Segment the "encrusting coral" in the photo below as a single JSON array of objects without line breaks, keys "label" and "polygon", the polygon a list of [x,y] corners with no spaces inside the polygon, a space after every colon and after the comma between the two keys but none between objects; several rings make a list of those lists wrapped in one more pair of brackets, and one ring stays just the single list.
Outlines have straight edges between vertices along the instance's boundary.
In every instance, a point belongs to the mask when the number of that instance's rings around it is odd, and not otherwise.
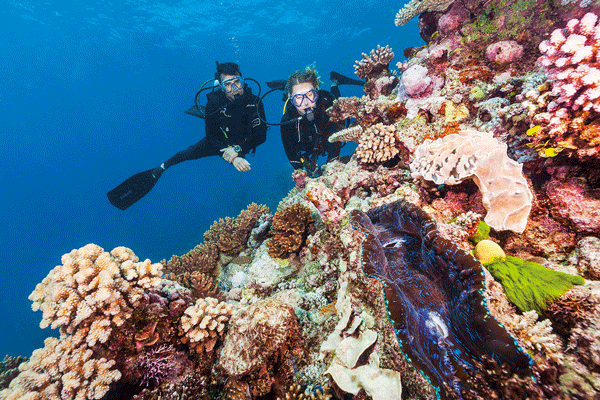
[{"label": "encrusting coral", "polygon": [[438,184],[456,184],[467,178],[472,178],[481,191],[483,204],[488,212],[485,217],[485,223],[497,230],[510,230],[520,233],[525,230],[532,202],[532,194],[522,173],[522,166],[508,157],[506,144],[500,142],[488,133],[471,130],[463,130],[456,134],[451,134],[434,141],[427,139],[414,151],[414,161],[409,165],[414,178],[420,177]]},{"label": "encrusting coral", "polygon": [[221,302],[217,299],[208,297],[209,298],[198,299],[194,305],[187,308],[181,318],[179,328],[183,343],[189,343],[190,348],[198,353],[207,352],[211,352],[214,348],[218,339],[221,338],[224,332],[225,324],[233,313],[233,306],[225,302]]},{"label": "encrusting coral", "polygon": [[161,282],[162,264],[158,263],[153,264],[147,259],[142,263],[129,248],[117,247],[109,253],[94,244],[90,244],[74,250],[62,257],[62,265],[56,266],[29,296],[34,311],[41,310],[43,315],[40,327],[45,328],[50,326],[54,329],[60,327],[61,334],[71,334],[78,330],[88,332],[85,339],[89,346],[106,342],[113,328],[121,326],[131,315],[142,299],[144,292],[155,287]]},{"label": "encrusting coral", "polygon": [[311,211],[299,202],[285,209],[277,212],[276,212],[273,218],[271,232],[272,237],[267,243],[269,256],[282,258],[298,251],[304,243],[311,227]]}]

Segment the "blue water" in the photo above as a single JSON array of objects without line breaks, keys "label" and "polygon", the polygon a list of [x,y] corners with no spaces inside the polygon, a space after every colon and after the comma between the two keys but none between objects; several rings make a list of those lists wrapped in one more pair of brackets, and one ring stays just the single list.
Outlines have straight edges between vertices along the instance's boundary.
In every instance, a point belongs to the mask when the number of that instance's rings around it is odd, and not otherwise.
[{"label": "blue water", "polygon": [[[182,163],[166,171],[152,191],[144,198],[124,212],[114,207],[107,201],[106,192],[131,175],[153,167],[204,137],[204,121],[182,112],[192,106],[195,93],[214,73],[216,60],[239,62],[243,75],[258,80],[266,92],[266,80],[285,79],[292,72],[314,62],[324,81],[323,88],[329,89],[329,73],[332,69],[355,79],[353,63],[378,44],[391,46],[397,55],[392,64],[403,59],[403,48],[422,45],[415,19],[402,28],[394,26],[393,19],[402,2],[357,0],[345,1],[222,1],[190,0],[172,1],[74,2],[6,0],[0,4],[0,157],[0,266],[2,273],[0,283],[0,355],[29,355],[34,348],[42,347],[44,338],[57,332],[38,327],[42,312],[32,313],[27,296],[59,261],[63,254],[92,242],[108,250],[124,244],[142,259],[149,258],[154,262],[187,252],[202,240],[204,231],[219,217],[234,216],[251,201],[268,205],[272,210],[292,186],[290,166],[283,151],[277,126],[268,131],[268,140],[250,160],[252,171],[240,174],[218,157]],[[268,121],[278,122],[283,108],[279,91],[264,99]],[[361,95],[361,88],[342,86],[342,96]],[[351,146],[345,147],[341,155],[350,153]]]}]

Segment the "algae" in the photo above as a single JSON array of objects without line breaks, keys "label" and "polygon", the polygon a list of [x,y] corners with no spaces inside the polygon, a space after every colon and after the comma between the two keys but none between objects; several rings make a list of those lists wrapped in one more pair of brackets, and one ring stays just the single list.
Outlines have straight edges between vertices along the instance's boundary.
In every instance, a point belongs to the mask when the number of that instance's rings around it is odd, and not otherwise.
[{"label": "algae", "polygon": [[540,313],[547,309],[549,304],[560,297],[575,285],[581,285],[586,282],[582,277],[552,270],[534,262],[525,261],[517,257],[508,256],[504,259],[497,259],[484,265],[488,270],[502,285],[509,300],[523,312],[534,310]]}]

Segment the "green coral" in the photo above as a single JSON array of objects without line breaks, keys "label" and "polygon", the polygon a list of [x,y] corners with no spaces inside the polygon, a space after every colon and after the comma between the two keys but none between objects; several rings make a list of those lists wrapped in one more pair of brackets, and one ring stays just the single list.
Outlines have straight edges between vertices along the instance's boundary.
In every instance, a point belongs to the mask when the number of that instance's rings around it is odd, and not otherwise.
[{"label": "green coral", "polygon": [[496,259],[485,266],[495,279],[501,283],[509,300],[523,312],[535,310],[539,313],[547,309],[550,303],[561,296],[575,285],[581,285],[586,282],[582,277],[552,270],[534,262],[525,261],[517,257],[508,256],[504,259]]}]

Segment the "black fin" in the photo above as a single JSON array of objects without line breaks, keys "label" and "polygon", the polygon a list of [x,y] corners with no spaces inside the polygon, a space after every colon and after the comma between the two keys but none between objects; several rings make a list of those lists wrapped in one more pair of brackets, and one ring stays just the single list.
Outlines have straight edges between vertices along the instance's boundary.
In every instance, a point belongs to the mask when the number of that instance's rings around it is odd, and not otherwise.
[{"label": "black fin", "polygon": [[107,193],[108,198],[111,204],[123,211],[138,201],[143,197],[150,192],[158,180],[153,174],[153,169],[151,169],[134,175],[129,178]]},{"label": "black fin", "polygon": [[347,77],[338,73],[334,71],[333,70],[330,74],[330,80],[335,81],[333,80],[337,81],[338,85],[341,85],[346,84],[351,85],[364,86],[365,82]]}]

